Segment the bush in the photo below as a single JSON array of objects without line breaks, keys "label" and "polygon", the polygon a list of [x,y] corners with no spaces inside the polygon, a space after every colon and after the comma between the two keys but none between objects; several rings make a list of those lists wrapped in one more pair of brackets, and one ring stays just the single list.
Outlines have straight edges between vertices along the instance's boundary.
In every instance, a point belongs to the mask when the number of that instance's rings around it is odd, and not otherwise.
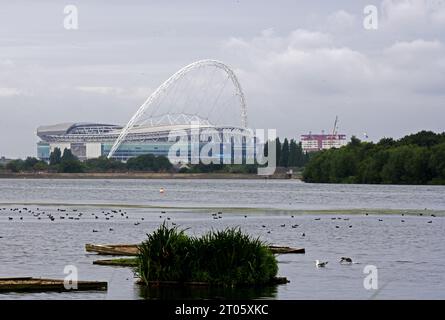
[{"label": "bush", "polygon": [[278,270],[277,261],[267,245],[258,239],[242,233],[240,229],[234,228],[229,228],[222,231],[212,231],[200,237],[190,237],[176,227],[170,228],[164,223],[139,246],[140,252],[137,258],[138,264],[135,272],[146,285],[151,281],[206,282],[212,284],[226,286],[249,285],[262,285],[270,283],[276,275]]}]

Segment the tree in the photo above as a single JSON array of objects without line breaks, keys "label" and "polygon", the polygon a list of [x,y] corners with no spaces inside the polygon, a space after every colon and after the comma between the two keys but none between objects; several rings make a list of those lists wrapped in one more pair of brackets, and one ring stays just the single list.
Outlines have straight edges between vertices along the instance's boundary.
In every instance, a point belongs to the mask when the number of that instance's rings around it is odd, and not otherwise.
[{"label": "tree", "polygon": [[50,161],[50,165],[58,165],[60,163],[61,159],[61,152],[60,148],[56,148],[52,151],[54,152],[51,152],[49,160]]},{"label": "tree", "polygon": [[36,158],[32,157],[27,157],[25,161],[24,162],[24,170],[28,171],[32,171],[34,169],[34,165],[38,163],[40,161]]},{"label": "tree", "polygon": [[47,163],[43,161],[40,161],[34,164],[36,165],[33,166],[33,170],[38,172],[45,171],[48,169],[48,165]]},{"label": "tree", "polygon": [[281,152],[279,165],[283,167],[288,167],[289,155],[289,143],[287,138],[285,138],[283,143],[282,146],[282,150]]},{"label": "tree", "polygon": [[280,140],[277,136],[276,141],[276,165],[278,166],[280,164],[281,152],[282,149]]},{"label": "tree", "polygon": [[390,138],[384,138],[376,144],[361,141],[353,137],[348,145],[341,148],[322,151],[310,156],[310,159],[303,173],[303,179],[308,182],[347,183],[377,183],[400,184],[445,184],[445,134],[437,134],[430,132],[422,131],[416,134],[406,136],[396,141]]},{"label": "tree", "polygon": [[297,160],[299,156],[299,152],[297,144],[294,139],[292,139],[290,140],[289,149],[289,155],[288,166],[291,167],[296,167],[297,165]]},{"label": "tree", "polygon": [[[172,165],[166,156],[156,156],[151,154],[142,155],[134,158],[129,159],[127,162],[127,166],[128,170],[133,171],[153,171],[155,172],[159,171],[163,171],[171,169]],[[198,166],[200,169],[201,167],[199,164]],[[211,167],[209,166],[202,166],[205,167]]]},{"label": "tree", "polygon": [[15,173],[19,172],[23,170],[24,164],[23,160],[17,159],[18,160],[13,160],[7,163],[6,165],[6,169],[10,171]]},{"label": "tree", "polygon": [[78,160],[76,159],[78,158],[73,155],[71,150],[67,148],[65,148],[63,152],[63,154],[61,158],[61,162],[65,161]]}]

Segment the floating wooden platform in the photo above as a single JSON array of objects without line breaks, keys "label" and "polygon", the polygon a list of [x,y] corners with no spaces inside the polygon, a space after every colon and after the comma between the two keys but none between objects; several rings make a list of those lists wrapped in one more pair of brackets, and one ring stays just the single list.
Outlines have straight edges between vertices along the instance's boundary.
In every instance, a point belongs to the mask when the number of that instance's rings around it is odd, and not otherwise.
[{"label": "floating wooden platform", "polygon": [[93,264],[97,265],[110,266],[132,267],[133,267],[137,265],[137,263],[136,258],[120,258],[118,259],[113,259],[97,260],[93,261]]},{"label": "floating wooden platform", "polygon": [[[135,256],[139,253],[138,245],[136,244],[86,244],[85,248],[87,252],[94,252],[103,255],[128,256]],[[305,248],[295,248],[284,246],[268,246],[274,254],[305,254]]]},{"label": "floating wooden platform", "polygon": [[284,246],[269,246],[269,247],[274,254],[305,254],[305,249],[303,248],[295,248]]},{"label": "floating wooden platform", "polygon": [[66,289],[64,285],[64,280],[52,279],[37,278],[27,277],[20,277],[16,278],[0,278],[0,292],[41,292],[54,291],[58,292],[71,291],[107,291],[107,282],[91,281],[77,281],[77,289]]},{"label": "floating wooden platform", "polygon": [[137,244],[119,244],[113,245],[108,244],[104,245],[98,244],[87,244],[86,243],[85,248],[87,252],[94,252],[103,255],[129,256],[135,256],[137,255],[139,251],[138,246]]},{"label": "floating wooden platform", "polygon": [[[213,285],[207,282],[190,282],[168,281],[148,281],[148,286],[154,287],[167,286],[165,287],[172,286],[176,287],[180,286],[199,287],[206,287],[211,286]],[[286,277],[276,277],[268,284],[271,285],[286,284],[290,282]],[[145,285],[145,284],[140,278],[137,282],[137,284],[141,285]]]}]

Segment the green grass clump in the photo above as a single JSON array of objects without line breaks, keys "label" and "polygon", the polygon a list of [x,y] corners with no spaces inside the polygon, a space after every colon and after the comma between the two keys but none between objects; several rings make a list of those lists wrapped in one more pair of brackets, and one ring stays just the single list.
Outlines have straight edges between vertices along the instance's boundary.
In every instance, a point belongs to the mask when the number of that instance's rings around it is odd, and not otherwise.
[{"label": "green grass clump", "polygon": [[151,281],[207,282],[211,284],[227,286],[248,285],[261,285],[270,283],[276,275],[278,270],[277,261],[267,245],[258,239],[242,233],[239,228],[230,228],[220,231],[212,231],[200,237],[190,237],[176,227],[169,228],[164,223],[140,245],[140,253],[137,258],[136,274],[147,284]]}]

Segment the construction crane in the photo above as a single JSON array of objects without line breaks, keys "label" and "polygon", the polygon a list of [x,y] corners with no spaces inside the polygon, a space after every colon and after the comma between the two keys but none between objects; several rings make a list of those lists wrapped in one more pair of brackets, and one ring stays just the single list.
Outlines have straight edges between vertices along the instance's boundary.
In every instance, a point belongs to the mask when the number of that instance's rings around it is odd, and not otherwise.
[{"label": "construction crane", "polygon": [[337,135],[338,129],[338,116],[336,116],[333,128],[332,135],[332,139],[335,139],[333,138]]}]

